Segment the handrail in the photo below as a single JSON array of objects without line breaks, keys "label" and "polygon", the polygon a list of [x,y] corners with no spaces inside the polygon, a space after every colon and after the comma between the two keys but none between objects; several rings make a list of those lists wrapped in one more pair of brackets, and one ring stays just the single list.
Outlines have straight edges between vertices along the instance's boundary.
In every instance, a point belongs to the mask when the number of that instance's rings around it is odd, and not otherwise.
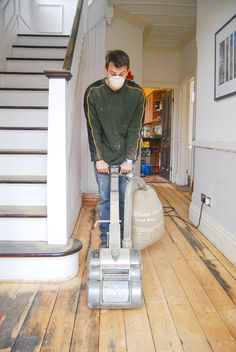
[{"label": "handrail", "polygon": [[79,27],[82,10],[84,0],[78,0],[76,11],[74,19],[70,37],[66,53],[63,66],[63,69],[66,70],[70,71],[71,69],[73,57],[75,46],[77,35]]}]

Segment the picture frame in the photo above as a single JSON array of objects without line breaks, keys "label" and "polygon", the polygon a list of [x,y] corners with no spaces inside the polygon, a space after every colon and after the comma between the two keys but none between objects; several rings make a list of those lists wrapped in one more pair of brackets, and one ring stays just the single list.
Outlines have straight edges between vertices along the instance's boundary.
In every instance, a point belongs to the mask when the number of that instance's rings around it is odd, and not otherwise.
[{"label": "picture frame", "polygon": [[219,100],[236,94],[236,13],[232,18],[223,25],[215,34],[215,63],[214,86],[214,100]]}]

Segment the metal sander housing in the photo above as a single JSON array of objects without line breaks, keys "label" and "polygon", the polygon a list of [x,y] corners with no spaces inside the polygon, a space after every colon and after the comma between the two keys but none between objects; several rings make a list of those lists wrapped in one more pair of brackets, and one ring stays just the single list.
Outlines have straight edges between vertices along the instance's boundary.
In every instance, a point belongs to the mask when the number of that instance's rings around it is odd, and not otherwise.
[{"label": "metal sander housing", "polygon": [[[130,177],[126,188],[125,197],[124,232],[121,248],[120,220],[119,219],[119,195],[118,182],[119,172],[118,168],[111,168],[110,208],[109,241],[109,248],[96,249],[89,252],[87,266],[88,270],[87,299],[88,306],[92,308],[137,308],[141,306],[143,302],[142,281],[142,267],[141,254],[140,250],[152,244],[160,238],[164,232],[163,209],[155,191],[150,188],[140,177]],[[136,197],[133,196],[136,191]]]}]

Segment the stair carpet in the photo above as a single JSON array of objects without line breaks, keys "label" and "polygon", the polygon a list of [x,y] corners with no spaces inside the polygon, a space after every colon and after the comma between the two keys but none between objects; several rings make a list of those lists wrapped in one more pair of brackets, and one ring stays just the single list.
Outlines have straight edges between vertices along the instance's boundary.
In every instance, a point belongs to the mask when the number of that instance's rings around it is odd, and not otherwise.
[{"label": "stair carpet", "polygon": [[[46,193],[47,133],[48,93],[48,80],[42,71],[50,69],[58,69],[62,68],[69,36],[63,35],[36,35],[18,34],[17,41],[12,47],[12,55],[6,58],[6,71],[0,71],[0,242],[0,257],[14,256],[19,257],[25,252],[30,253],[30,246],[37,256],[49,255],[45,242],[47,241],[47,197]],[[69,248],[73,253],[81,247],[81,243],[73,242],[71,246],[67,246],[59,252],[65,253]],[[20,250],[14,251],[18,242]],[[52,253],[56,254],[56,248],[52,249]],[[36,246],[38,249],[35,253]]]}]

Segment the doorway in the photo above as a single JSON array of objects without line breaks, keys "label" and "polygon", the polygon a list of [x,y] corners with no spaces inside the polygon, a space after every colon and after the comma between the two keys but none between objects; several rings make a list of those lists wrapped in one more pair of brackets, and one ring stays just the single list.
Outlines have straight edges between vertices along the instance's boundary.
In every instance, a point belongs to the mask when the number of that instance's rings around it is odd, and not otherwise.
[{"label": "doorway", "polygon": [[170,162],[171,146],[171,127],[172,105],[172,89],[166,88],[143,88],[146,96],[146,104],[144,126],[142,130],[141,157],[141,177],[152,177],[153,181],[151,182],[155,182],[155,178],[169,181],[171,168]]}]

